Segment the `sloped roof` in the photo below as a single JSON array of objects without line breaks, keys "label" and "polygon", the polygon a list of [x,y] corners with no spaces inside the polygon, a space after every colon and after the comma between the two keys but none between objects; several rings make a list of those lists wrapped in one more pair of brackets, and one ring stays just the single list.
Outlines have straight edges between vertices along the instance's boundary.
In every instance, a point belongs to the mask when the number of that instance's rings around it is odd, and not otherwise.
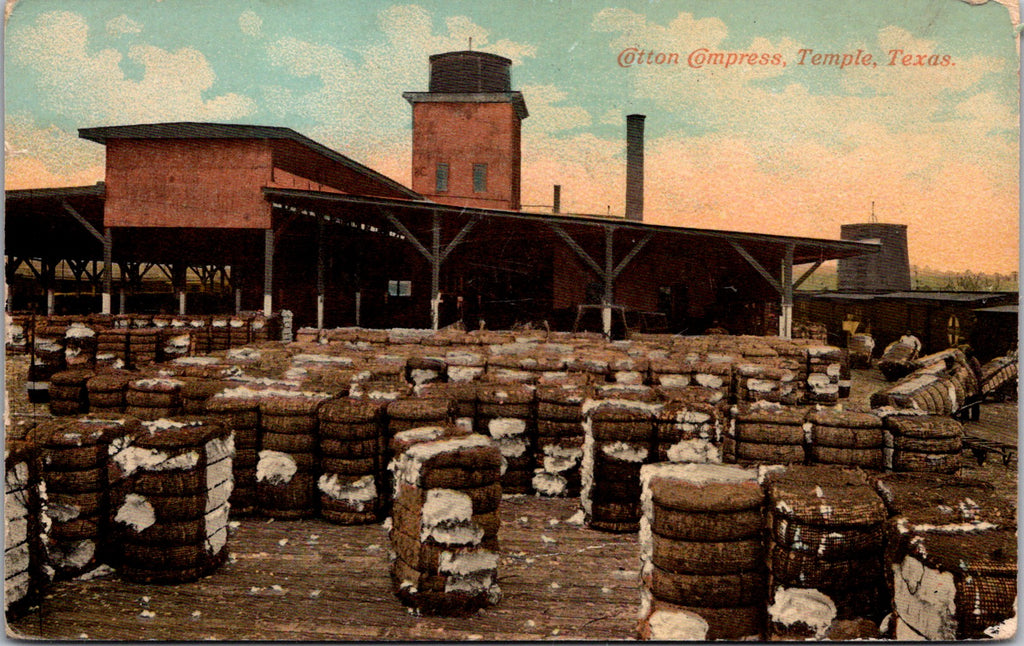
[{"label": "sloped roof", "polygon": [[141,124],[101,127],[79,128],[79,134],[81,138],[106,145],[108,139],[260,139],[267,140],[276,139],[292,141],[349,169],[376,181],[411,199],[423,199],[421,195],[396,181],[287,127],[199,122],[171,122],[167,123]]}]

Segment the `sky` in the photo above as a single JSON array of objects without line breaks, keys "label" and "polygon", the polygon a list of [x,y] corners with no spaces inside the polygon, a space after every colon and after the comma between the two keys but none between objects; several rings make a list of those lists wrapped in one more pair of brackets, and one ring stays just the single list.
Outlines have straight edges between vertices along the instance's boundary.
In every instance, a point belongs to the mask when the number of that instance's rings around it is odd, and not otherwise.
[{"label": "sky", "polygon": [[[522,204],[551,205],[552,184],[561,184],[563,212],[623,214],[625,190],[625,115],[646,114],[645,220],[661,224],[838,239],[841,224],[870,221],[873,209],[878,221],[908,224],[911,264],[938,269],[1009,273],[1018,269],[1018,53],[1010,8],[982,0],[861,0],[841,3],[828,0],[511,0],[433,0],[404,3],[346,0],[20,0],[8,6],[5,39],[5,185],[7,189],[86,185],[103,179],[104,147],[77,137],[77,128],[168,121],[202,121],[287,126],[408,186],[411,172],[411,107],[400,94],[428,89],[428,55],[471,47],[511,58],[513,89],[522,91],[529,113],[522,126]],[[703,54],[756,55],[756,63],[698,64]],[[842,65],[843,53],[858,61],[864,64]],[[643,63],[628,65],[643,50]]]}]

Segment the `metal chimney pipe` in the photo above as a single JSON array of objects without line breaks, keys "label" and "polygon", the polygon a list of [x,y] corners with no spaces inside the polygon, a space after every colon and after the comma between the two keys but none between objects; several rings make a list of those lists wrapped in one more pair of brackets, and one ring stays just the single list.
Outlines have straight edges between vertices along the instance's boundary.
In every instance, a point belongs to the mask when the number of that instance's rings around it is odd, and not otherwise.
[{"label": "metal chimney pipe", "polygon": [[643,221],[644,184],[644,129],[645,115],[639,114],[632,114],[627,116],[627,127],[626,138],[627,150],[625,219],[635,221]]},{"label": "metal chimney pipe", "polygon": [[552,211],[556,214],[560,213],[561,193],[561,185],[553,185],[553,206]]}]

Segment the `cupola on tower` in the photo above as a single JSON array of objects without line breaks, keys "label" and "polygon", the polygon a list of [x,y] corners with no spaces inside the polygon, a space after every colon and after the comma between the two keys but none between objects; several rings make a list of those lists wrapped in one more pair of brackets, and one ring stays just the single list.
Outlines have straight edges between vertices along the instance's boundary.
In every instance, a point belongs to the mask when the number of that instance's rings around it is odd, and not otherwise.
[{"label": "cupola on tower", "polygon": [[511,90],[510,60],[494,54],[476,51],[455,51],[430,56],[429,92],[407,92],[402,95],[413,106],[412,189],[439,203],[461,206],[516,210],[520,210],[521,121],[529,115],[521,92]]}]

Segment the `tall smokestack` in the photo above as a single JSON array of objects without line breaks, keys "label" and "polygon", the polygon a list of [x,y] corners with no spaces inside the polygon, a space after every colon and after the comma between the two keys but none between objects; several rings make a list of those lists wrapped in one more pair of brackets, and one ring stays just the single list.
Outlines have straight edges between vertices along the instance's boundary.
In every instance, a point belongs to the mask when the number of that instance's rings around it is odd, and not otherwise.
[{"label": "tall smokestack", "polygon": [[645,115],[639,114],[632,114],[627,116],[627,151],[625,219],[636,221],[643,221],[644,184],[644,127]]}]

